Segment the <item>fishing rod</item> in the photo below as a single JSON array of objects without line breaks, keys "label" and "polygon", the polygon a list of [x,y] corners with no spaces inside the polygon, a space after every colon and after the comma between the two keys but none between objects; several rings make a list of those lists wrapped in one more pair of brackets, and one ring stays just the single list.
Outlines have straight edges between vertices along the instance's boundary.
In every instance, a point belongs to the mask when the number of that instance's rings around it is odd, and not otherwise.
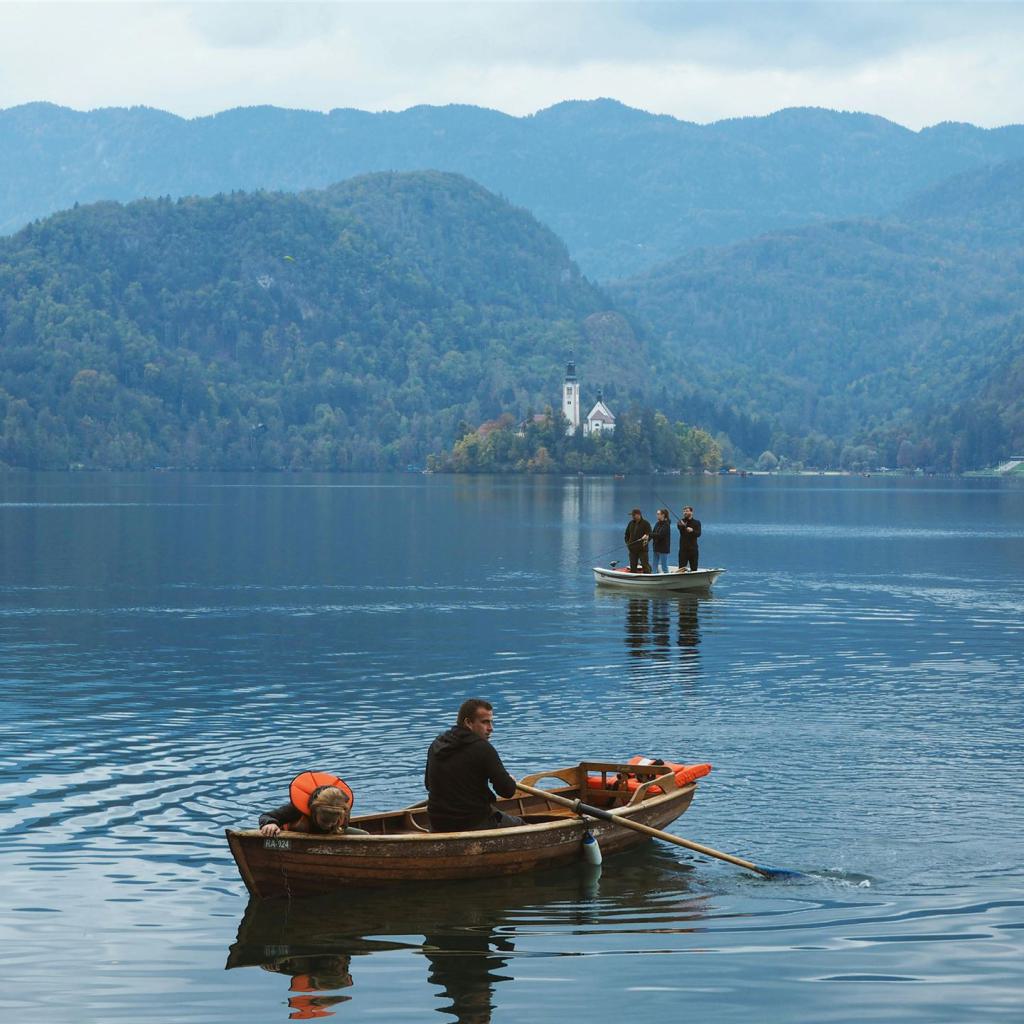
[{"label": "fishing rod", "polygon": [[660,496],[656,496],[662,508],[669,512],[670,516],[675,520],[677,519],[671,507],[666,503],[662,500]]},{"label": "fishing rod", "polygon": [[[599,553],[595,556],[593,556],[596,561],[600,561],[612,553],[618,550],[619,544],[614,545],[614,546]],[[651,538],[649,535],[646,541],[635,540],[631,541],[624,540],[620,543],[628,548],[632,544],[643,543],[645,547],[650,543]],[[618,560],[610,561],[610,567],[615,568],[618,564]]]},{"label": "fishing rod", "polygon": [[619,544],[613,545],[613,547],[606,549],[594,556],[595,560],[599,561],[618,550]]},{"label": "fishing rod", "polygon": [[[609,555],[619,550],[620,545],[625,545],[628,549],[630,542],[624,541],[618,544],[597,554],[596,556],[592,556],[595,561],[601,561]],[[612,569],[618,564],[617,560],[610,562]],[[631,543],[638,543],[637,540]]]}]

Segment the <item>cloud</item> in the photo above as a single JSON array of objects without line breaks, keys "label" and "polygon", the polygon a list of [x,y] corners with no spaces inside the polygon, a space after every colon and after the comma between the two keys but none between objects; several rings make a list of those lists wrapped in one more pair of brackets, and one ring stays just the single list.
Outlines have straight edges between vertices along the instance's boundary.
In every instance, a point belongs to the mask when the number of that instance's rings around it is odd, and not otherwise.
[{"label": "cloud", "polygon": [[256,3],[248,4],[215,2],[189,5],[184,7],[189,25],[199,45],[216,49],[291,49],[335,35],[344,21],[345,9],[339,5],[287,3]]},{"label": "cloud", "polygon": [[784,2],[637,4],[629,8],[635,19],[657,30],[663,42],[665,56],[717,67],[768,68],[790,72],[821,67],[846,67],[887,59],[918,47],[926,47],[942,41],[964,41],[977,34],[1024,33],[1024,8],[1006,2],[986,3],[876,2],[859,3],[837,2]]},{"label": "cloud", "polygon": [[953,119],[988,125],[1024,121],[1024,5],[1009,3],[485,3],[468,3],[0,3],[0,108],[42,98],[78,108],[146,104],[193,117],[240,105],[267,104],[325,110],[344,105],[372,110],[400,109],[421,103],[472,103],[523,115],[565,99],[612,96],[634,106],[699,122],[768,112],[785,106],[808,105],[872,111],[912,127]]}]

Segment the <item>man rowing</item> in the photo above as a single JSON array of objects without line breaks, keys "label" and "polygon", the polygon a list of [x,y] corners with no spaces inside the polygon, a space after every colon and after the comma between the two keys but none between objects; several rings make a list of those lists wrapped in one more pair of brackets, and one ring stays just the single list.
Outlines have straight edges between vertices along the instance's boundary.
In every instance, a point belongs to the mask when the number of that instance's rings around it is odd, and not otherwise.
[{"label": "man rowing", "polygon": [[494,726],[493,706],[483,699],[468,699],[460,706],[455,726],[435,738],[428,751],[424,781],[429,794],[427,806],[432,832],[470,831],[510,827],[523,824],[523,819],[499,811],[494,806],[495,795],[508,798],[516,793],[516,781],[507,771],[490,740]]}]

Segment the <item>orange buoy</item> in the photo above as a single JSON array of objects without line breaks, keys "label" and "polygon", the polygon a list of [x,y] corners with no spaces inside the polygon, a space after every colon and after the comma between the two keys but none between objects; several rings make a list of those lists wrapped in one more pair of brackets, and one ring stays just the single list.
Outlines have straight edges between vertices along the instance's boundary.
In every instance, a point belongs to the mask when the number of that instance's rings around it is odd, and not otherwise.
[{"label": "orange buoy", "polygon": [[[672,768],[677,784],[683,786],[709,774],[712,770],[712,765],[708,763],[689,765],[678,764],[665,760],[639,756],[634,756],[628,763],[639,767],[661,765]],[[629,792],[634,792],[641,784],[635,776],[626,776],[624,779],[620,777],[611,787],[617,789],[625,787]],[[601,775],[589,775],[588,780],[588,788],[603,789]],[[657,786],[651,786],[647,793],[657,795],[663,791]]]},{"label": "orange buoy", "polygon": [[[681,786],[705,776],[711,772],[713,766],[708,763],[689,765],[678,764],[665,760],[636,756],[630,759],[628,763],[640,766],[663,765],[673,769],[677,784]],[[637,785],[633,779],[634,785],[635,789]]]}]

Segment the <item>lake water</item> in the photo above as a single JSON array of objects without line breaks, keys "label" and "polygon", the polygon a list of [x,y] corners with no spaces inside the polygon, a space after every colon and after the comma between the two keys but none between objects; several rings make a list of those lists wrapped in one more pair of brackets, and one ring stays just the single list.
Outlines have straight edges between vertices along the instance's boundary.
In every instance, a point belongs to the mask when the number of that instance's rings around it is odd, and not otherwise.
[{"label": "lake water", "polygon": [[[968,1022],[1024,1019],[1024,488],[1007,482],[805,478],[520,479],[419,477],[9,474],[0,478],[0,965],[0,1014],[6,1022],[278,1022],[334,1015],[338,1021],[661,1021]],[[716,765],[674,832],[762,863],[798,868],[812,877],[775,883],[659,843],[607,860],[599,873],[581,867],[511,879],[249,904],[222,835],[284,800],[290,776],[307,766],[338,770],[355,786],[359,811],[402,806],[420,800],[423,753],[466,695],[495,702],[495,743],[513,775],[581,760],[648,754]],[[687,503],[703,522],[702,565],[728,567],[711,596],[639,597],[595,590],[589,566],[618,557],[629,508]]]}]

